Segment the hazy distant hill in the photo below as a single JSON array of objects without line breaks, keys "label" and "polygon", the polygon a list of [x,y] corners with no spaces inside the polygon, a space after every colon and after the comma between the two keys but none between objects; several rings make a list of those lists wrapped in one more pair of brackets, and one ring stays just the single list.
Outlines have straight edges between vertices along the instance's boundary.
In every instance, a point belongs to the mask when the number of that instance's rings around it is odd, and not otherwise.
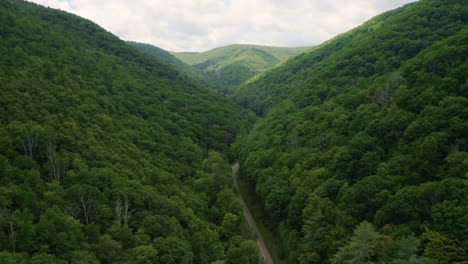
[{"label": "hazy distant hill", "polygon": [[216,84],[220,90],[226,93],[230,93],[234,87],[246,81],[255,75],[271,68],[286,60],[291,57],[295,56],[309,49],[311,47],[275,47],[252,45],[233,44],[228,46],[216,48],[202,53],[190,52],[173,52],[171,53],[184,62],[204,72],[209,80]]}]

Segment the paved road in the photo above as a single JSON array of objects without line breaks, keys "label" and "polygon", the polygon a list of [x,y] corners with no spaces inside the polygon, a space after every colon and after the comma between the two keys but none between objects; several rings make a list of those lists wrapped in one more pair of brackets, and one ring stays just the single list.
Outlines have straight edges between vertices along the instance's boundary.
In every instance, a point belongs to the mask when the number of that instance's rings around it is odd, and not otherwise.
[{"label": "paved road", "polygon": [[[251,228],[256,232],[258,236],[257,243],[260,253],[264,260],[266,264],[274,264],[274,263],[261,235],[255,223],[255,221],[248,208],[243,198],[241,193],[239,191],[239,197],[242,204],[245,217],[246,221]],[[239,163],[235,163],[232,167],[232,172],[234,179],[234,183],[239,190],[237,182],[236,177],[238,173],[239,167]]]}]

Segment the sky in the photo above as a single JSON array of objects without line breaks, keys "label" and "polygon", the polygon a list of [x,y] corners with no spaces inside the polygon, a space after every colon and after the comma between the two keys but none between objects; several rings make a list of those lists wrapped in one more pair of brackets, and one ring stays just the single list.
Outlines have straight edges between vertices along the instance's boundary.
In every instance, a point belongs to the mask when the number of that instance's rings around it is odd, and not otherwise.
[{"label": "sky", "polygon": [[28,0],[42,5],[63,10],[91,20],[122,39],[151,44],[170,51],[205,51],[216,47],[234,44],[251,44],[288,47],[317,45],[337,35],[347,31],[361,24],[376,15],[388,10],[394,9],[415,0]]}]

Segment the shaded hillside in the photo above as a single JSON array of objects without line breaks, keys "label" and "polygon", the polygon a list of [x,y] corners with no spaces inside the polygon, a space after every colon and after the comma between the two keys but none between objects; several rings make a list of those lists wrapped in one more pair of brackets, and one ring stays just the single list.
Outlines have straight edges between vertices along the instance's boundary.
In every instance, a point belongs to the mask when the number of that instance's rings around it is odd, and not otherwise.
[{"label": "shaded hillside", "polygon": [[239,236],[242,213],[240,203],[231,188],[230,166],[219,152],[225,153],[235,136],[246,124],[243,110],[224,99],[215,92],[196,85],[167,65],[138,51],[91,22],[71,14],[16,0],[1,0],[0,6],[0,263],[212,263],[216,261],[257,263],[258,258],[255,243]]},{"label": "shaded hillside", "polygon": [[145,44],[136,42],[128,41],[127,43],[132,46],[138,49],[139,51],[149,55],[161,61],[170,65],[183,74],[185,74],[188,78],[202,86],[206,87],[210,87],[214,88],[212,83],[205,77],[202,71],[183,62],[173,55],[167,51],[155,46],[149,44]]},{"label": "shaded hillside", "polygon": [[234,100],[264,117],[246,137],[238,141],[236,147],[240,154],[241,176],[250,183],[263,203],[270,225],[281,237],[283,253],[289,263],[463,263],[466,259],[468,191],[467,173],[468,149],[468,101],[467,97],[468,55],[467,21],[468,6],[464,1],[421,0],[415,3],[383,14],[358,27],[331,40],[311,51],[300,55],[273,69],[238,89],[233,96]]},{"label": "shaded hillside", "polygon": [[177,53],[175,52],[171,53],[181,60],[204,72],[209,80],[216,84],[221,91],[225,93],[231,93],[234,87],[244,82],[257,74],[273,67],[284,61],[309,49],[311,47],[302,47],[290,48],[274,47],[251,45],[244,45],[237,44],[218,48],[201,53],[185,52]]}]

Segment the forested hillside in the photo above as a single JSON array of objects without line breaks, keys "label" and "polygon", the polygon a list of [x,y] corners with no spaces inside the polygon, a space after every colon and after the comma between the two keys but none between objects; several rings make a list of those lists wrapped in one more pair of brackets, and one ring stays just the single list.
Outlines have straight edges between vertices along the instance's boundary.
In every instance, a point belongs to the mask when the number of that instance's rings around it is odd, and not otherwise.
[{"label": "forested hillside", "polygon": [[190,52],[171,53],[186,63],[204,72],[208,79],[215,84],[217,89],[226,94],[230,94],[236,86],[241,84],[257,74],[262,72],[275,66],[291,57],[295,56],[309,49],[311,47],[302,47],[290,48],[235,44],[210,50],[202,53]]},{"label": "forested hillside", "polygon": [[[74,15],[19,0],[0,0],[0,264],[78,264],[91,263],[240,264],[259,263],[259,258],[253,233],[244,226],[242,207],[232,186],[233,179],[227,157],[239,159],[242,186],[250,187],[249,200],[259,199],[264,223],[279,239],[280,254],[287,263],[348,264],[427,264],[468,263],[468,173],[468,4],[462,0],[422,0],[380,15],[358,27],[314,48],[282,48],[248,45],[232,45],[201,53],[170,53],[150,45],[123,41],[91,22]],[[207,87],[211,87],[229,95],[236,105]],[[255,119],[250,110],[258,114],[257,123],[251,127]]]},{"label": "forested hillside", "polygon": [[202,86],[206,87],[215,88],[213,82],[209,81],[202,71],[183,62],[173,55],[167,51],[155,46],[149,44],[145,44],[136,42],[128,41],[127,43],[136,48],[141,52],[149,55],[161,61],[170,65],[175,69],[184,74],[190,79],[195,82]]},{"label": "forested hillside", "polygon": [[234,100],[256,112],[261,118],[249,135],[237,141],[236,148],[239,153],[242,179],[250,184],[263,204],[270,228],[279,235],[283,254],[288,263],[467,263],[468,193],[468,120],[468,60],[468,6],[466,1],[421,0],[376,17],[362,25],[327,42],[313,50],[292,59],[239,88],[233,96]]},{"label": "forested hillside", "polygon": [[0,0],[0,263],[168,263],[258,263],[255,242],[240,237],[242,214],[240,203],[231,188],[230,168],[222,153],[226,153],[237,133],[246,127],[248,114],[213,91],[194,84],[165,63],[143,54],[91,22],[67,13],[16,0]]}]

